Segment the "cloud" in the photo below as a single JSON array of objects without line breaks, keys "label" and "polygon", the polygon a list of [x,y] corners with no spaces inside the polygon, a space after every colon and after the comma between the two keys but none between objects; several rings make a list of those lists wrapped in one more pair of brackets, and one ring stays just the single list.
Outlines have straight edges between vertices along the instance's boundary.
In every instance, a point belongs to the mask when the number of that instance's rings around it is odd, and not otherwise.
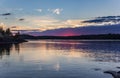
[{"label": "cloud", "polygon": [[58,8],[54,9],[48,9],[48,11],[53,13],[54,14],[60,15],[63,10],[64,9]]},{"label": "cloud", "polygon": [[[82,27],[97,26],[101,26],[110,25],[108,26],[116,24],[120,24],[119,20],[119,16],[116,17],[115,15],[116,18],[108,16],[104,17],[97,17],[93,19],[88,19],[82,20],[78,19],[74,19],[60,20],[48,15],[44,16],[36,16],[32,15],[34,16],[25,16],[22,18],[18,20],[20,21],[24,21],[25,24],[21,24],[20,28],[14,28],[15,31],[15,29],[20,30],[31,30],[29,31],[33,30],[37,30],[41,32],[41,31],[52,30],[63,28],[71,28]],[[104,19],[104,21],[100,22],[95,22],[96,19],[100,19],[100,20]],[[114,20],[117,19],[117,21],[111,21]],[[106,18],[107,20],[107,21],[105,20]],[[27,26],[24,26],[25,25]]]},{"label": "cloud", "polygon": [[1,26],[4,30],[6,27],[6,25],[4,23],[0,23],[0,28]]},{"label": "cloud", "polygon": [[4,16],[8,16],[12,14],[10,13],[4,13],[0,15]]},{"label": "cloud", "polygon": [[41,31],[42,29],[43,31],[46,30],[53,29],[59,27],[60,21],[52,17],[48,16],[43,16],[39,17],[31,17],[33,18],[29,17],[30,18],[32,18],[27,21],[30,22],[31,20],[31,24],[32,24],[39,27]]},{"label": "cloud", "polygon": [[53,12],[54,13],[58,15],[64,10],[62,9],[56,8],[58,9],[54,9]]},{"label": "cloud", "polygon": [[59,20],[50,16],[38,16],[40,17],[36,16],[30,16],[25,18],[27,22],[31,23],[30,24],[35,26],[38,27],[44,31],[47,30],[55,29],[64,28],[69,28],[69,27],[73,28],[81,25],[82,20],[66,20],[62,21],[64,20]]},{"label": "cloud", "polygon": [[22,18],[20,19],[18,20],[20,21],[24,21],[26,19]]},{"label": "cloud", "polygon": [[108,21],[108,22],[105,21],[104,23],[104,21],[100,23],[98,22],[90,22],[91,21],[95,19],[93,19],[89,20],[89,21],[88,23],[88,20],[72,19],[64,20],[59,20],[50,16],[38,16],[40,17],[36,16],[28,16],[24,19],[27,19],[25,21],[29,23],[29,25],[34,25],[30,27],[36,28],[34,27],[36,27],[40,30],[43,31],[55,29],[64,28],[74,28],[79,27],[94,26],[100,26],[112,24],[111,25],[116,24],[116,21],[115,23],[113,22]]},{"label": "cloud", "polygon": [[112,24],[113,24],[117,23],[115,24],[120,23],[120,16],[107,16],[105,17],[97,17],[93,19],[89,20],[86,20],[82,22],[85,23],[96,23],[96,24],[100,23],[104,23],[109,24],[107,23]]},{"label": "cloud", "polygon": [[70,19],[63,22],[65,23],[63,24],[74,27],[79,26],[84,26],[82,24],[82,20],[77,19],[73,20],[74,19]]},{"label": "cloud", "polygon": [[12,26],[9,28],[13,31],[29,31],[27,32],[32,31],[41,31],[37,28],[32,28],[28,26],[23,26],[25,27],[21,26]]},{"label": "cloud", "polygon": [[42,12],[42,9],[36,9],[36,11],[41,12]]}]

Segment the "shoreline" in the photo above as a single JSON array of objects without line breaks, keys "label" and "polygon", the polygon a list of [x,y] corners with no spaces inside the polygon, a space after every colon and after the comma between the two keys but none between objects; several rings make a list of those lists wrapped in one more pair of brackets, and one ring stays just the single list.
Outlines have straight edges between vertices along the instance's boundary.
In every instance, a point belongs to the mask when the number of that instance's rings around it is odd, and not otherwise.
[{"label": "shoreline", "polygon": [[29,42],[26,40],[23,40],[19,41],[6,41],[0,42],[0,44],[14,44],[18,43]]}]

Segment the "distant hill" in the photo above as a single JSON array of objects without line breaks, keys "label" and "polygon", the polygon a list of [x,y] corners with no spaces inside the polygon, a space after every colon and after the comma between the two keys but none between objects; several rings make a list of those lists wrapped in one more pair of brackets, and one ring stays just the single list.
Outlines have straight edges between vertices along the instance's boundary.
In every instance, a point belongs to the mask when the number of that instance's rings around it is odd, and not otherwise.
[{"label": "distant hill", "polygon": [[120,34],[100,34],[96,35],[87,35],[73,36],[37,36],[23,35],[19,36],[24,39],[35,39],[33,40],[40,39],[65,39],[69,40],[70,39],[79,40],[88,39],[86,40],[94,39],[107,40],[111,39],[114,40],[120,40]]},{"label": "distant hill", "polygon": [[43,36],[74,36],[79,35],[77,36],[82,35],[89,35],[94,34],[92,35],[99,34],[106,34],[111,33],[116,34],[120,34],[120,24],[115,24],[117,25],[111,25],[97,26],[88,26],[84,27],[70,28],[63,28],[59,29],[49,30],[41,32],[38,31],[26,33],[30,35]]}]

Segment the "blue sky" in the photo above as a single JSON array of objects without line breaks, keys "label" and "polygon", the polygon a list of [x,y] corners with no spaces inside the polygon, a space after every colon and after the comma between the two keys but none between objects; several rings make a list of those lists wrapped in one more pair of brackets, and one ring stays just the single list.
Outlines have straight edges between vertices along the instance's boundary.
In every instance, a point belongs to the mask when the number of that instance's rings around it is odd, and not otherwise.
[{"label": "blue sky", "polygon": [[[3,25],[3,23],[8,26],[10,27],[15,26],[12,28],[16,28],[15,27],[20,29],[24,28],[29,29],[38,29],[42,31],[43,30],[53,29],[60,28],[75,27],[82,26],[84,25],[79,23],[83,20],[90,19],[95,17],[104,16],[111,16],[120,15],[120,0],[0,0],[0,14],[9,13],[11,13],[11,15],[7,16],[2,16],[0,17],[0,21]],[[19,19],[24,19],[23,21],[19,21]]]},{"label": "blue sky", "polygon": [[[69,18],[69,17],[74,18],[86,18],[98,16],[113,15],[118,15],[120,12],[120,8],[118,7],[120,7],[119,3],[120,5],[120,0],[91,0],[93,1],[89,0],[1,0],[1,5],[0,5],[3,9],[6,8],[10,9],[23,8],[27,14],[27,10],[29,12],[31,12],[32,10],[33,14],[35,14],[33,11],[35,9],[43,9],[45,15],[46,14],[49,13],[45,11],[48,9],[62,8],[64,10],[61,15],[62,17]],[[42,15],[42,13],[40,14],[39,12],[39,15]]]}]

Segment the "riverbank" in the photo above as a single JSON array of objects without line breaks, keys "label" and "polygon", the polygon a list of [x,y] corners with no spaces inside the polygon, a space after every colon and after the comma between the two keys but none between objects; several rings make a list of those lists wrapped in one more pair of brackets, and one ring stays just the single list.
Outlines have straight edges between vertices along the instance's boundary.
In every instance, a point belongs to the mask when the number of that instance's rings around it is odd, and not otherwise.
[{"label": "riverbank", "polygon": [[29,42],[27,40],[23,39],[2,39],[4,40],[0,40],[0,44],[9,44],[18,43]]}]

